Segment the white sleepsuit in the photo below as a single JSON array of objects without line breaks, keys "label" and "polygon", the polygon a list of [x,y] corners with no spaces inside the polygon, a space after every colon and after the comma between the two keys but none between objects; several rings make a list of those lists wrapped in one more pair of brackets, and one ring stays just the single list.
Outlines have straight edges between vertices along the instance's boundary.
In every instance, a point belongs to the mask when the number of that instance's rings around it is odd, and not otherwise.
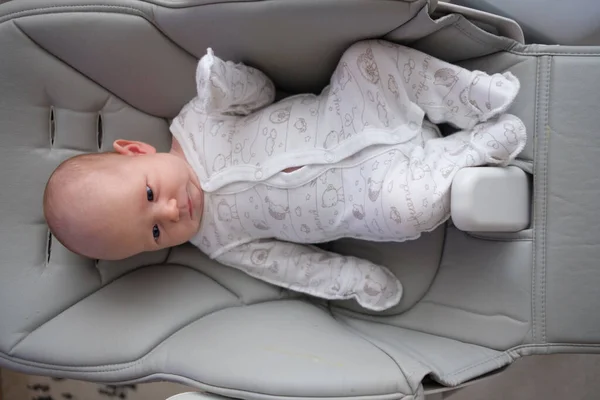
[{"label": "white sleepsuit", "polygon": [[[200,231],[191,241],[210,257],[271,283],[327,299],[355,299],[364,307],[375,310],[386,309],[398,303],[402,294],[402,285],[388,269],[365,260],[331,253],[312,245],[345,237],[379,241],[404,241],[434,229],[449,218],[449,194],[453,176],[463,167],[490,164],[506,165],[523,149],[526,138],[524,124],[516,117],[505,113],[519,90],[519,81],[510,73],[490,75],[477,71],[469,71],[409,48],[383,41],[363,41],[353,45],[343,55],[328,86],[319,95],[305,94],[290,97],[274,104],[274,85],[262,72],[244,65],[221,61],[211,50],[199,62],[196,76],[198,96],[188,103],[170,126],[198,177],[205,194],[205,207]],[[463,131],[442,138],[434,123],[448,122]]]}]

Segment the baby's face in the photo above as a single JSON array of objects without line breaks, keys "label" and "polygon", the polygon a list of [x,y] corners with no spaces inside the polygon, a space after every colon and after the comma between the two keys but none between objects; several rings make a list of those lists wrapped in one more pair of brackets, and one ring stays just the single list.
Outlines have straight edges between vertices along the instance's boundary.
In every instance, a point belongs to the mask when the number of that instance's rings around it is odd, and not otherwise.
[{"label": "baby's face", "polygon": [[101,249],[100,259],[122,259],[146,251],[153,251],[178,245],[190,240],[199,229],[203,211],[203,194],[196,176],[187,162],[174,154],[166,153],[158,153],[132,156],[122,156],[122,173],[99,178],[97,194],[92,195],[92,204],[88,206],[93,215],[88,222],[99,228],[93,237]]}]

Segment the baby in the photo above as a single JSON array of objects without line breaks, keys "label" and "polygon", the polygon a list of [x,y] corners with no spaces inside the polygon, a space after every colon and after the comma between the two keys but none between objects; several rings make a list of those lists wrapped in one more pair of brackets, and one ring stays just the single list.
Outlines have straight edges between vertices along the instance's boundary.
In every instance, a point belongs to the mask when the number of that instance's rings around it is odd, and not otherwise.
[{"label": "baby", "polygon": [[[449,197],[452,178],[463,167],[510,163],[522,150],[527,136],[519,118],[505,113],[519,90],[519,81],[510,73],[489,75],[478,71],[470,71],[397,44],[376,40],[356,43],[344,53],[327,87],[319,95],[301,94],[274,103],[274,85],[264,74],[254,68],[218,59],[210,49],[197,65],[197,94],[172,122],[173,145],[170,153],[159,153],[149,144],[125,140],[114,141],[114,152],[73,157],[59,166],[49,180],[44,197],[44,213],[54,237],[75,253],[98,259],[121,259],[143,252],[174,246],[190,241],[211,258],[267,282],[326,299],[355,299],[362,307],[381,311],[399,303],[403,286],[387,268],[356,257],[343,256],[322,250],[313,245],[345,237],[377,241],[406,241],[434,229],[449,219]],[[449,123],[460,131],[444,137],[433,123]]]}]

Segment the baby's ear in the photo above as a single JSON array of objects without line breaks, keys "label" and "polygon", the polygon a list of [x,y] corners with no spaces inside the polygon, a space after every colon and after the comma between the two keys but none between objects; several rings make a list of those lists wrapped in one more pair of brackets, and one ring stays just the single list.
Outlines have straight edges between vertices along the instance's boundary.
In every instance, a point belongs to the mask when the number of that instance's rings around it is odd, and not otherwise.
[{"label": "baby's ear", "polygon": [[136,155],[155,154],[156,150],[153,146],[144,142],[137,141],[133,141],[122,139],[114,141],[113,146],[114,150],[118,153],[124,155]]}]

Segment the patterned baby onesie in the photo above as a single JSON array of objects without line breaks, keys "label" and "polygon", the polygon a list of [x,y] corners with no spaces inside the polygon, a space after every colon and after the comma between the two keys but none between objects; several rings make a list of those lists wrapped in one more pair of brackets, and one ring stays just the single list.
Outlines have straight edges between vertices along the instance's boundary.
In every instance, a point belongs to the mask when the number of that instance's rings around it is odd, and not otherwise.
[{"label": "patterned baby onesie", "polygon": [[[213,259],[271,283],[327,299],[356,299],[365,309],[382,310],[397,304],[402,294],[402,286],[388,269],[365,260],[327,252],[313,245],[343,237],[351,237],[377,241],[404,241],[434,229],[449,218],[449,195],[452,178],[463,167],[491,164],[506,165],[523,149],[526,137],[524,126],[519,119],[504,112],[511,104],[519,88],[518,80],[510,73],[490,75],[457,67],[411,49],[384,41],[364,41],[351,46],[342,57],[328,87],[318,96],[309,94],[293,96],[273,105],[274,84],[258,70],[218,59],[210,50],[199,62],[197,72],[198,96],[186,105],[170,127],[205,189],[205,206],[201,229],[191,241]],[[462,130],[445,138],[424,116],[434,123],[447,122]]]}]

